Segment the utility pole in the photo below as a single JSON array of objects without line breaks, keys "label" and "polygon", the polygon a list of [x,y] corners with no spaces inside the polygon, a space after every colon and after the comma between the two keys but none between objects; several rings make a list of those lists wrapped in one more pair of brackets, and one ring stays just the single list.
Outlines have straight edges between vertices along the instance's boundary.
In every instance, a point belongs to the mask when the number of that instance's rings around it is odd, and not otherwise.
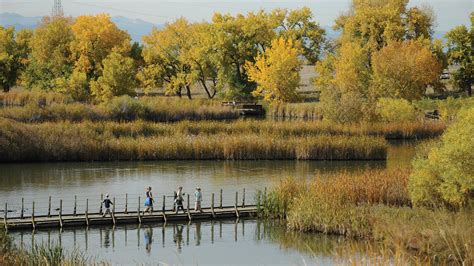
[{"label": "utility pole", "polygon": [[61,0],[54,0],[54,4],[52,10],[51,17],[63,17],[64,15],[63,9],[62,5]]}]

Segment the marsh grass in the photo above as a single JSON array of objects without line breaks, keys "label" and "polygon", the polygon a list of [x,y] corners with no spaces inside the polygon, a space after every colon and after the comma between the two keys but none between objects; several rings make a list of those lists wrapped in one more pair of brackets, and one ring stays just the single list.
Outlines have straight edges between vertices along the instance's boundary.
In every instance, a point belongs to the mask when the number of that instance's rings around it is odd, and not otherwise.
[{"label": "marsh grass", "polygon": [[[457,212],[441,209],[412,208],[407,189],[409,171],[405,169],[393,169],[391,170],[364,170],[353,173],[340,173],[319,177],[309,182],[292,179],[283,180],[269,193],[264,205],[263,214],[268,217],[286,217],[287,226],[289,230],[341,235],[351,238],[368,241],[374,241],[375,245],[382,245],[383,249],[377,251],[381,259],[380,263],[390,261],[407,262],[417,264],[433,263],[463,265],[468,265],[474,262],[472,252],[474,243],[473,239],[474,231],[472,224],[474,217],[472,209],[467,209]],[[377,263],[375,255],[370,255],[370,248],[368,257],[362,257],[358,259],[353,257],[347,258],[346,263]]]},{"label": "marsh grass", "polygon": [[60,93],[49,92],[35,91],[11,91],[7,93],[0,91],[0,107],[19,107],[28,105],[33,104],[39,106],[48,106],[54,104],[66,104],[74,102],[72,98]]},{"label": "marsh grass", "polygon": [[[56,99],[54,94],[45,94],[43,99],[32,98],[33,92],[27,97],[17,99],[13,96],[7,97],[3,100],[5,108],[0,108],[0,117],[8,118],[21,122],[30,122],[28,123],[67,121],[77,122],[82,121],[126,121],[143,120],[157,122],[171,122],[185,120],[215,120],[234,119],[238,117],[238,113],[229,107],[221,106],[219,102],[207,100],[198,99],[191,101],[177,98],[163,97],[144,97],[139,99],[135,99],[128,96],[124,96],[113,98],[110,102],[98,105],[75,102],[70,102],[65,99]],[[57,97],[61,97],[60,93]]]},{"label": "marsh grass", "polygon": [[18,247],[13,244],[13,239],[7,234],[3,228],[0,231],[0,265],[106,265],[109,263],[103,262],[97,262],[88,257],[83,253],[77,250],[74,250],[70,252],[66,252],[61,246],[55,244],[48,246],[43,244],[34,246],[34,247],[26,249],[21,247]]},{"label": "marsh grass", "polygon": [[315,120],[322,120],[322,111],[321,107],[319,103],[276,103],[268,106],[268,113],[271,117],[285,119],[294,119]]},{"label": "marsh grass", "polygon": [[[156,129],[150,130],[146,124],[140,124],[139,129],[129,128],[122,128],[121,125],[93,123],[72,123],[68,122],[58,123],[24,124],[4,119],[0,121],[0,152],[0,162],[50,161],[99,161],[122,160],[281,160],[382,160],[386,158],[387,145],[385,140],[379,137],[361,136],[316,135],[312,136],[283,136],[272,134],[257,134],[253,133],[237,134],[218,133],[214,134],[193,134],[186,130],[173,130],[181,125],[169,124],[164,126],[163,132]],[[119,132],[116,127],[120,128]]]}]

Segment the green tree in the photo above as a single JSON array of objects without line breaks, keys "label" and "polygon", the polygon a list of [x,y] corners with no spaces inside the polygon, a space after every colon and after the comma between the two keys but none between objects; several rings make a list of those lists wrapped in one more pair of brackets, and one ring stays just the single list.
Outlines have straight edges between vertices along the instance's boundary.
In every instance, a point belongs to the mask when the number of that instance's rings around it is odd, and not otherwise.
[{"label": "green tree", "polygon": [[86,74],[78,71],[75,69],[69,77],[60,77],[55,79],[55,91],[71,96],[71,98],[77,101],[86,101],[90,99],[89,83]]},{"label": "green tree", "polygon": [[6,28],[0,26],[0,85],[4,92],[8,92],[12,86],[16,84],[20,76],[24,70],[27,64],[27,60],[29,52],[29,42],[31,38],[31,31],[27,30],[22,30],[15,33],[14,27]]},{"label": "green tree", "polygon": [[228,86],[224,97],[230,99],[237,99],[248,98],[253,90],[256,88],[256,84],[248,79],[248,74],[245,68],[246,62],[255,62],[255,58],[260,52],[264,52],[276,35],[275,29],[280,25],[279,20],[273,15],[260,11],[256,13],[250,13],[245,16],[241,14],[234,16],[226,14],[215,13],[212,20],[212,36],[215,47],[216,59],[216,63],[219,70],[219,82],[223,85]]},{"label": "green tree", "polygon": [[183,88],[185,89],[188,97],[191,99],[191,86],[196,80],[196,74],[192,70],[191,61],[187,60],[186,55],[191,47],[192,41],[191,35],[192,33],[191,25],[185,18],[180,18],[172,23],[168,24],[161,30],[155,29],[148,35],[143,37],[144,44],[143,55],[146,64],[145,68],[139,76],[145,86],[155,86],[166,85],[165,89],[167,94],[175,94],[181,97]]},{"label": "green tree", "polygon": [[291,39],[287,40],[280,38],[272,41],[271,47],[262,54],[257,56],[255,63],[247,62],[246,67],[250,80],[257,83],[257,87],[252,93],[253,96],[263,96],[264,100],[270,102],[288,102],[295,101],[298,97],[296,90],[299,86],[300,78],[300,72],[302,63],[298,57],[301,53],[301,49],[299,43],[294,43]]},{"label": "green tree", "polygon": [[287,11],[289,10],[276,10],[273,12],[274,16],[280,12],[281,12],[280,19],[280,25],[278,29],[276,29],[280,36],[300,42],[303,51],[302,54],[310,64],[315,64],[320,58],[323,47],[326,41],[325,36],[325,30],[320,27],[318,23],[313,20],[313,15],[310,8],[306,7],[302,7],[304,8]]},{"label": "green tree", "polygon": [[112,52],[102,63],[103,67],[102,76],[99,77],[97,81],[91,81],[90,85],[91,87],[91,94],[99,101],[106,102],[115,96],[128,95],[134,96],[135,92],[136,80],[136,71],[133,59],[125,57],[119,53]]},{"label": "green tree", "polygon": [[457,87],[467,92],[470,97],[472,94],[472,86],[474,79],[474,12],[472,12],[470,16],[471,24],[470,30],[464,25],[456,27],[448,32],[445,36],[447,40],[448,54],[448,63],[459,68],[452,74],[452,80]]},{"label": "green tree", "polygon": [[474,191],[474,149],[474,140],[473,136],[474,132],[474,106],[464,108],[458,115],[457,119],[446,131],[443,135],[440,141],[436,143],[424,154],[419,155],[413,162],[413,172],[409,180],[409,192],[414,205],[442,206],[447,206],[459,208],[468,204],[473,199]]},{"label": "green tree", "polygon": [[69,18],[57,17],[53,18],[45,17],[39,26],[34,32],[33,36],[30,43],[31,49],[31,53],[28,65],[24,77],[24,81],[27,88],[37,88],[47,90],[54,90],[56,78],[64,77],[68,77],[72,72],[74,62],[71,51],[70,46],[74,38],[71,28],[72,20]]}]

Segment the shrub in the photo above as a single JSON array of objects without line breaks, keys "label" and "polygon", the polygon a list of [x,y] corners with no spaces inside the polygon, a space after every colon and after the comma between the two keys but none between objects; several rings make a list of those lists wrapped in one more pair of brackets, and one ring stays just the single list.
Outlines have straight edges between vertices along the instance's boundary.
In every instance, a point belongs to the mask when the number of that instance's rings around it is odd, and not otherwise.
[{"label": "shrub", "polygon": [[109,112],[109,117],[117,121],[130,121],[138,119],[145,117],[146,109],[141,102],[136,99],[134,99],[127,95],[122,96],[113,98],[110,103],[106,104]]},{"label": "shrub", "polygon": [[414,204],[419,205],[437,206],[442,205],[457,208],[464,206],[473,198],[474,186],[474,122],[474,107],[464,109],[459,113],[459,117],[447,130],[439,142],[434,145],[428,153],[419,155],[413,162],[414,170],[410,178],[410,194]]},{"label": "shrub", "polygon": [[417,111],[416,111],[414,106],[408,101],[404,99],[380,98],[377,104],[377,112],[383,121],[388,122],[411,122],[415,121],[418,115]]}]

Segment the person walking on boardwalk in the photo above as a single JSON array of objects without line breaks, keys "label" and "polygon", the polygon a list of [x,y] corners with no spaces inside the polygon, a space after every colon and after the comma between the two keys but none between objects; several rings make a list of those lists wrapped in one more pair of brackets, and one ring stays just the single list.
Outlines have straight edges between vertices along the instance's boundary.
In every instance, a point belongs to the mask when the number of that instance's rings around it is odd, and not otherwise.
[{"label": "person walking on boardwalk", "polygon": [[154,201],[153,196],[151,191],[152,189],[151,187],[147,187],[146,190],[145,208],[143,212],[143,216],[147,211],[151,215],[153,211],[153,205]]},{"label": "person walking on boardwalk", "polygon": [[197,211],[202,212],[201,205],[202,199],[202,195],[201,188],[199,187],[197,187],[195,193],[195,211]]},{"label": "person walking on boardwalk", "polygon": [[176,192],[175,190],[175,196],[174,194],[175,200],[175,210],[177,214],[180,208],[185,214],[185,211],[183,205],[183,200],[184,202],[183,196],[186,194],[182,192],[182,187],[180,186]]},{"label": "person walking on boardwalk", "polygon": [[103,213],[102,217],[105,217],[108,213],[112,218],[112,214],[110,210],[111,205],[113,205],[112,201],[109,199],[109,195],[107,194],[104,196],[107,197],[103,200],[102,204],[103,204],[105,208],[105,212]]}]

